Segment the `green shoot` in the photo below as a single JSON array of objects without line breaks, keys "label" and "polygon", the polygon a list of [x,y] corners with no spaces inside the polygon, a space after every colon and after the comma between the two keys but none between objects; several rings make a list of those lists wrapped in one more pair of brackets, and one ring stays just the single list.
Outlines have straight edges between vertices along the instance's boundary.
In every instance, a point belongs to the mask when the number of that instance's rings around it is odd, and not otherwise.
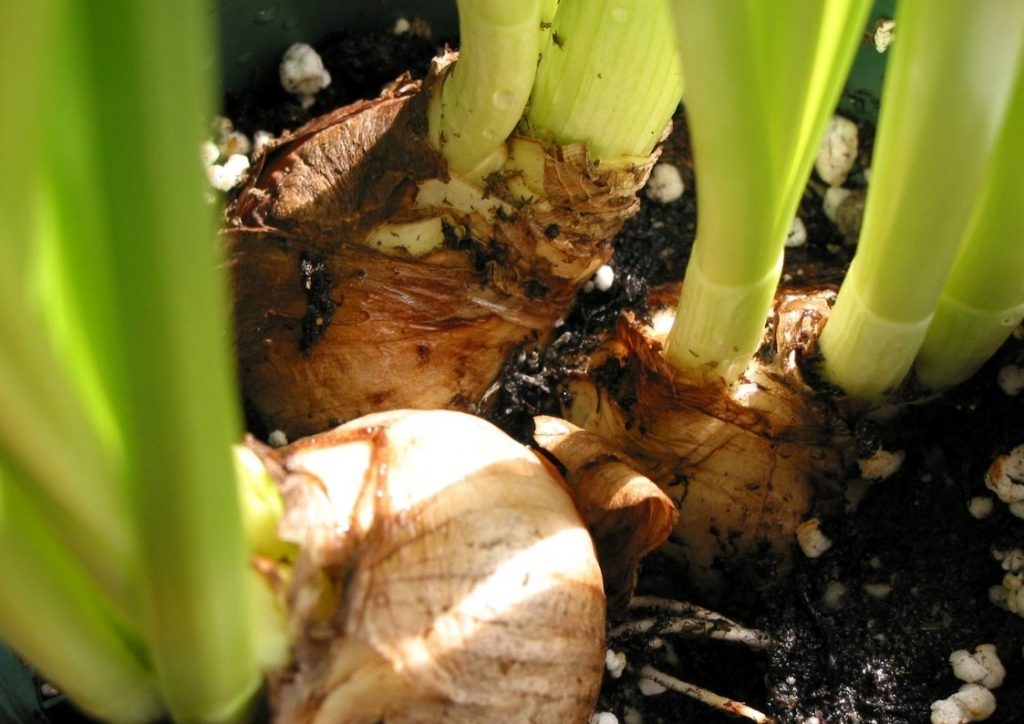
[{"label": "green shoot", "polygon": [[67,244],[89,243],[106,249],[114,270],[115,317],[107,321],[120,332],[118,380],[110,380],[115,409],[122,424],[130,504],[137,528],[140,565],[147,573],[140,582],[142,632],[170,712],[177,719],[193,721],[218,720],[235,717],[260,684],[250,624],[251,604],[246,578],[247,560],[239,504],[233,480],[231,446],[240,435],[239,405],[234,395],[226,290],[220,272],[212,209],[203,202],[201,167],[192,152],[202,139],[204,120],[213,116],[214,84],[205,62],[212,47],[208,8],[202,0],[168,4],[124,1],[117,10],[88,4],[81,7],[80,31],[87,40],[86,58],[95,100],[97,168],[107,232],[99,239],[68,239]]},{"label": "green shoot", "polygon": [[125,580],[132,563],[133,532],[125,514],[124,492],[111,484],[120,474],[108,440],[96,424],[103,415],[94,414],[89,397],[78,380],[67,377],[59,349],[56,354],[47,335],[45,302],[36,286],[39,266],[35,255],[44,253],[57,221],[49,215],[53,205],[54,184],[45,168],[51,142],[45,130],[58,111],[48,101],[58,97],[62,44],[54,44],[52,53],[40,54],[54,27],[63,22],[58,2],[43,0],[26,8],[0,7],[0,25],[13,30],[0,35],[5,61],[0,68],[0,84],[9,105],[0,119],[0,132],[13,139],[10,161],[18,171],[2,175],[0,187],[0,282],[10,301],[0,309],[0,337],[3,341],[0,371],[0,454],[18,471],[36,482],[31,493],[36,503],[48,506],[60,520],[56,528],[65,544],[77,544],[77,555],[124,612],[130,609],[132,595]]},{"label": "green shoot", "polygon": [[257,628],[254,610],[268,605],[253,589],[230,448],[240,433],[224,283],[220,273],[213,209],[205,203],[198,147],[213,107],[211,13],[203,0],[173,4],[118,2],[116,8],[42,0],[24,8],[0,8],[4,32],[0,88],[11,102],[0,129],[19,141],[12,153],[19,170],[0,180],[0,279],[12,298],[0,314],[4,348],[0,361],[0,447],[3,463],[1,525],[5,599],[0,616],[0,634],[94,715],[123,719],[156,717],[164,707],[179,721],[223,720],[238,717],[261,682],[257,658],[280,650],[279,621],[269,635]]},{"label": "green shoot", "polygon": [[280,540],[277,535],[277,526],[284,513],[284,503],[276,485],[256,453],[244,446],[236,445],[234,449],[235,479],[238,485],[238,495],[242,505],[243,526],[245,531],[246,547],[250,553],[274,559],[294,560],[297,554],[296,546]]},{"label": "green shoot", "polygon": [[947,387],[967,379],[999,348],[1024,317],[1024,196],[1019,178],[1020,170],[1024,166],[1024,72],[1024,66],[1018,72],[1013,100],[964,239],[915,363],[917,378],[931,388]]},{"label": "green shoot", "polygon": [[648,155],[659,141],[679,101],[683,84],[669,13],[664,0],[560,0],[548,44],[540,63],[526,119],[527,129],[532,136],[564,144],[586,142],[594,159],[605,161]]},{"label": "green shoot", "polygon": [[442,84],[440,116],[431,135],[435,138],[452,171],[458,174],[469,174],[501,147],[518,122],[526,105],[535,76],[542,35],[541,20],[541,0],[457,0],[461,39],[459,59]]},{"label": "green shoot", "polygon": [[154,719],[163,712],[151,670],[141,653],[140,642],[122,628],[111,604],[82,567],[65,550],[47,522],[23,492],[30,485],[0,461],[0,585],[5,593],[0,598],[0,630],[7,641],[80,705],[94,715],[116,721],[140,721]]},{"label": "green shoot", "polygon": [[885,81],[871,184],[858,249],[820,341],[826,377],[852,395],[871,400],[896,387],[906,376],[920,347],[959,247],[1009,105],[1024,44],[1024,4],[1011,0],[978,3],[967,0],[901,0],[896,14],[899,31]]},{"label": "green shoot", "polygon": [[684,100],[693,147],[698,189],[698,229],[674,324],[667,342],[666,359],[677,368],[694,370],[707,380],[738,377],[759,345],[781,271],[783,248],[826,123],[838,99],[869,8],[870,0],[789,0],[785,2],[674,0],[675,23],[687,86]]}]

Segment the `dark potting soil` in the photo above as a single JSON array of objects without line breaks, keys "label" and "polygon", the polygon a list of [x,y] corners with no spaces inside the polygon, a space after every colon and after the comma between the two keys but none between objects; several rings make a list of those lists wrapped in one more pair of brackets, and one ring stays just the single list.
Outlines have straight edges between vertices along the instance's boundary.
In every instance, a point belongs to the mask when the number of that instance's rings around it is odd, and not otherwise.
[{"label": "dark potting soil", "polygon": [[223,114],[234,122],[235,128],[251,136],[258,130],[268,131],[276,136],[285,130],[297,128],[307,121],[329,110],[343,106],[358,100],[377,96],[382,88],[403,73],[408,72],[415,79],[425,76],[431,60],[443,46],[445,38],[434,39],[425,25],[419,24],[420,34],[407,33],[400,35],[381,30],[342,30],[333,32],[316,42],[315,46],[332,78],[331,84],[316,95],[314,104],[304,109],[297,99],[282,88],[278,67],[274,65],[254,70],[249,88],[244,93],[229,93],[224,97]]},{"label": "dark potting soil", "polygon": [[[822,522],[834,546],[816,560],[796,553],[793,574],[778,582],[770,594],[745,596],[717,605],[719,611],[769,633],[774,643],[763,653],[727,644],[670,637],[611,640],[608,645],[626,653],[630,666],[619,680],[608,677],[598,706],[625,721],[627,707],[641,712],[644,723],[738,721],[672,691],[645,697],[638,692],[636,671],[646,662],[667,673],[745,703],[781,722],[928,722],[931,702],[952,695],[962,683],[953,677],[948,658],[953,651],[993,642],[1008,675],[995,693],[998,706],[992,722],[1024,721],[1024,619],[992,605],[988,592],[1004,575],[991,550],[1024,547],[1024,523],[997,500],[992,515],[979,521],[966,512],[972,496],[990,496],[983,483],[985,470],[995,457],[1024,442],[1024,399],[1006,396],[996,384],[996,372],[1004,363],[1024,361],[1024,344],[1012,339],[975,378],[941,397],[898,404],[896,417],[873,428],[872,435],[886,450],[903,450],[907,458],[895,476],[870,486],[855,506]],[[682,199],[665,205],[643,199],[640,213],[628,222],[616,241],[611,290],[585,292],[544,349],[525,348],[513,355],[490,397],[488,416],[514,436],[528,440],[532,414],[558,412],[557,383],[583,368],[589,351],[625,308],[645,314],[648,289],[682,277],[695,231],[696,212],[693,174],[682,115],[664,148],[663,160],[679,166],[688,188]],[[371,95],[406,69],[421,77],[438,46],[421,36],[340,32],[315,43],[335,81],[306,111],[279,88],[276,66],[258,75],[251,93],[226,98],[224,111],[238,129],[250,134],[261,129],[279,133],[331,108]],[[808,244],[787,251],[785,277],[790,284],[829,282],[838,284],[853,252],[821,210],[820,193],[809,187],[799,211],[808,231]],[[671,559],[656,553],[645,562],[639,585],[642,592],[686,600],[692,597]],[[862,128],[863,168],[868,165],[873,128]]]}]

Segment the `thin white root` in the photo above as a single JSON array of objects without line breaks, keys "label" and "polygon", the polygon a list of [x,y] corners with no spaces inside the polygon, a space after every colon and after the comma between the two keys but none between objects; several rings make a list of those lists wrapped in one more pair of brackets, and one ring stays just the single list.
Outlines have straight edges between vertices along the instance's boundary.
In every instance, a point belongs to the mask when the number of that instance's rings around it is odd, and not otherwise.
[{"label": "thin white root", "polygon": [[662,634],[676,634],[694,638],[701,637],[741,644],[756,650],[764,650],[770,643],[770,637],[763,631],[748,628],[722,615],[690,603],[649,596],[639,596],[632,599],[629,609],[654,609],[672,614],[671,618],[649,618],[627,621],[611,630],[610,636],[627,636],[647,633]]},{"label": "thin white root", "polygon": [[686,695],[716,709],[735,715],[741,716],[759,724],[773,724],[773,720],[765,714],[737,701],[719,695],[690,683],[685,682],[662,672],[649,665],[644,665],[640,671],[641,677],[651,680],[670,690]]}]

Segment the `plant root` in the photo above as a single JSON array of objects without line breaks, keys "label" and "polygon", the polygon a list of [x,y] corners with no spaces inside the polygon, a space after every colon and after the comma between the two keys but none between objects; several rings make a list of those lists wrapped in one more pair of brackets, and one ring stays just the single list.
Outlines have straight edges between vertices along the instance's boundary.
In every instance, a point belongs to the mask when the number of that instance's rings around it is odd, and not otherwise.
[{"label": "plant root", "polygon": [[663,686],[667,689],[686,695],[711,707],[730,714],[744,717],[758,724],[773,724],[774,720],[763,713],[747,705],[720,695],[690,683],[678,679],[662,672],[649,665],[644,665],[639,672],[640,676]]},{"label": "plant root", "polygon": [[754,650],[765,650],[772,642],[768,634],[762,631],[748,628],[722,615],[691,603],[650,596],[639,596],[633,598],[629,606],[631,610],[655,609],[671,615],[631,620],[620,624],[609,632],[609,638],[629,637],[644,634],[674,634],[689,638],[709,638],[715,640],[740,644]]}]

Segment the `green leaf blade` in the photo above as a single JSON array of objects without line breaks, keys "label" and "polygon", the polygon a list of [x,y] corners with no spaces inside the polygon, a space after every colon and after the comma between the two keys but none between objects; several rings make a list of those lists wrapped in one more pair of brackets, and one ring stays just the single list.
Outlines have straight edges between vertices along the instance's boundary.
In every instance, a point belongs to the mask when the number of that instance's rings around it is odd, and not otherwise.
[{"label": "green leaf blade", "polygon": [[211,206],[206,205],[198,148],[206,123],[213,114],[212,49],[209,6],[199,0],[172,4],[120,2],[117,8],[87,6],[83,11],[97,120],[98,146],[105,150],[98,163],[106,225],[105,239],[113,269],[116,326],[121,339],[115,409],[124,430],[125,466],[142,570],[147,573],[140,582],[144,637],[169,709],[176,720],[213,721],[235,717],[261,683],[254,652],[245,544],[230,452],[241,431],[229,334],[227,295]]}]

